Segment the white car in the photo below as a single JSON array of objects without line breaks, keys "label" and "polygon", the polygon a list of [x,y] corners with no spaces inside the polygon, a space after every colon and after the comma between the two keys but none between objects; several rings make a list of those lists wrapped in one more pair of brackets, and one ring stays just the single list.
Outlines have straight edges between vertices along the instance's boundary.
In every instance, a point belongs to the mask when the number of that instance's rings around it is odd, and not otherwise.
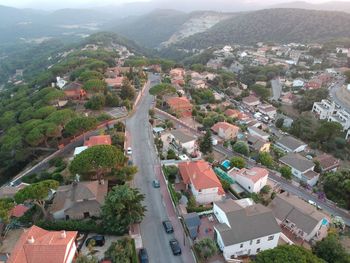
[{"label": "white car", "polygon": [[132,155],[132,149],[133,148],[129,147],[127,149],[127,155]]}]

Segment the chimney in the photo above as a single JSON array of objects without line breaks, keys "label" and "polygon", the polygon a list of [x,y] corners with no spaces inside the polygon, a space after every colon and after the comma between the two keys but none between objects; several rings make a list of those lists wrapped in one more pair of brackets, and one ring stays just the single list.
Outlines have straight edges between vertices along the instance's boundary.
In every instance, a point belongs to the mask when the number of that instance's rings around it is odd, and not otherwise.
[{"label": "chimney", "polygon": [[32,236],[27,240],[29,244],[33,244],[35,241],[34,237]]},{"label": "chimney", "polygon": [[64,239],[66,238],[66,231],[64,230],[62,231],[61,232],[61,238]]}]

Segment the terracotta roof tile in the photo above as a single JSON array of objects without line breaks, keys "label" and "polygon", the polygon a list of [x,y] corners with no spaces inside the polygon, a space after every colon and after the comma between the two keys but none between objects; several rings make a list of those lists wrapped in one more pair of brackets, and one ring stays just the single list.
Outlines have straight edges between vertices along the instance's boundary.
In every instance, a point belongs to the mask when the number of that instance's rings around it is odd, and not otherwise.
[{"label": "terracotta roof tile", "polygon": [[84,146],[88,146],[89,147],[99,145],[110,145],[112,144],[110,135],[100,135],[98,136],[94,136],[90,137],[88,141],[85,141]]}]

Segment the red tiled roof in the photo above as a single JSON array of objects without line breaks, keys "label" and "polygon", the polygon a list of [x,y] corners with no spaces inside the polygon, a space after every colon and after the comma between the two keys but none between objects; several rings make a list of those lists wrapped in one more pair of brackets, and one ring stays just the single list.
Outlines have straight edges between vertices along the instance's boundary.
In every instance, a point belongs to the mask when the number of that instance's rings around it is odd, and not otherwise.
[{"label": "red tiled roof", "polygon": [[101,135],[97,136],[94,136],[90,137],[88,141],[85,141],[84,146],[88,146],[89,147],[99,145],[111,145],[111,139],[110,135]]},{"label": "red tiled roof", "polygon": [[192,105],[189,100],[185,97],[172,97],[167,99],[167,103],[171,109],[178,113],[184,117],[188,117],[192,115]]},{"label": "red tiled roof", "polygon": [[339,166],[340,164],[340,163],[339,159],[334,158],[332,155],[327,154],[323,154],[319,156],[314,159],[319,162],[321,167],[323,171],[326,171],[331,170]]},{"label": "red tiled roof", "polygon": [[24,215],[24,214],[29,208],[21,204],[20,205],[16,205],[15,208],[14,206],[10,212],[10,216],[12,217],[16,217],[18,218]]},{"label": "red tiled roof", "polygon": [[191,184],[198,190],[218,187],[218,193],[223,196],[224,191],[220,182],[216,175],[209,164],[202,160],[191,162],[183,162],[178,165],[180,173],[185,184]]},{"label": "red tiled roof", "polygon": [[259,99],[256,97],[252,95],[249,95],[251,96],[245,97],[242,99],[243,103],[247,103],[247,104],[259,102]]},{"label": "red tiled roof", "polygon": [[224,113],[226,116],[230,117],[234,116],[232,117],[238,117],[240,113],[240,111],[233,109],[227,109]]},{"label": "red tiled roof", "polygon": [[124,77],[118,77],[114,78],[109,78],[105,79],[106,82],[108,86],[121,87],[124,79]]},{"label": "red tiled roof", "polygon": [[24,231],[20,238],[17,242],[9,258],[8,263],[48,263],[46,262],[55,263],[63,263],[67,262],[67,258],[74,245],[74,242],[78,233],[77,231],[47,231],[34,225],[30,228]]},{"label": "red tiled roof", "polygon": [[235,130],[236,134],[239,130],[239,127],[235,126],[235,125],[225,122],[219,122],[214,125],[213,125],[211,129],[215,132],[218,133],[220,129],[225,130],[225,131],[229,129]]}]

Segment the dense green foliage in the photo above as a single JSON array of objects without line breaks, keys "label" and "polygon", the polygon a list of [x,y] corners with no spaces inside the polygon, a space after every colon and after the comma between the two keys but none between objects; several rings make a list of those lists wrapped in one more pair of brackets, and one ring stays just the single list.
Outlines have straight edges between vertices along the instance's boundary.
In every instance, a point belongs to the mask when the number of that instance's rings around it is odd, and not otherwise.
[{"label": "dense green foliage", "polygon": [[283,245],[277,247],[273,249],[266,250],[259,253],[254,261],[254,262],[259,263],[272,263],[270,262],[279,263],[324,263],[324,261],[314,255],[308,250],[300,246],[294,245]]},{"label": "dense green foliage", "polygon": [[317,242],[313,249],[312,249],[315,255],[324,260],[327,262],[338,263],[349,263],[350,261],[350,254],[346,251],[342,245],[339,240],[339,237],[335,234],[329,234],[328,236],[321,241]]},{"label": "dense green foliage", "polygon": [[199,253],[200,257],[206,260],[211,257],[217,254],[218,250],[217,246],[214,240],[209,238],[206,238],[202,239],[194,245],[195,248],[198,253]]},{"label": "dense green foliage", "polygon": [[249,148],[246,142],[242,141],[237,141],[233,146],[233,150],[236,152],[244,155],[247,156],[249,155]]},{"label": "dense green foliage", "polygon": [[199,148],[202,153],[205,154],[211,153],[213,150],[212,139],[210,130],[207,130],[205,134],[205,135],[200,138],[199,139]]},{"label": "dense green foliage", "polygon": [[349,170],[341,170],[343,171],[335,172],[331,172],[326,174],[322,176],[323,186],[324,190],[326,194],[327,198],[335,202],[340,206],[349,209],[350,207],[350,174]]},{"label": "dense green foliage", "polygon": [[112,242],[112,243],[105,253],[106,258],[110,259],[113,263],[136,263],[138,262],[136,254],[136,248],[135,250],[134,240],[128,237],[124,237],[116,242]]},{"label": "dense green foliage", "polygon": [[322,99],[326,99],[328,95],[328,90],[323,88],[320,89],[310,90],[305,91],[305,92],[302,97],[295,102],[293,106],[301,112],[305,111],[309,111],[312,109],[313,105],[314,102],[318,102],[322,100]]},{"label": "dense green foliage", "polygon": [[245,164],[245,160],[241,157],[237,156],[234,156],[230,161],[233,166],[239,168],[239,169],[244,168],[246,163]]},{"label": "dense green foliage", "polygon": [[10,215],[11,209],[15,206],[14,201],[13,199],[9,198],[4,198],[0,199],[0,218],[4,223],[8,223],[10,219]]}]

